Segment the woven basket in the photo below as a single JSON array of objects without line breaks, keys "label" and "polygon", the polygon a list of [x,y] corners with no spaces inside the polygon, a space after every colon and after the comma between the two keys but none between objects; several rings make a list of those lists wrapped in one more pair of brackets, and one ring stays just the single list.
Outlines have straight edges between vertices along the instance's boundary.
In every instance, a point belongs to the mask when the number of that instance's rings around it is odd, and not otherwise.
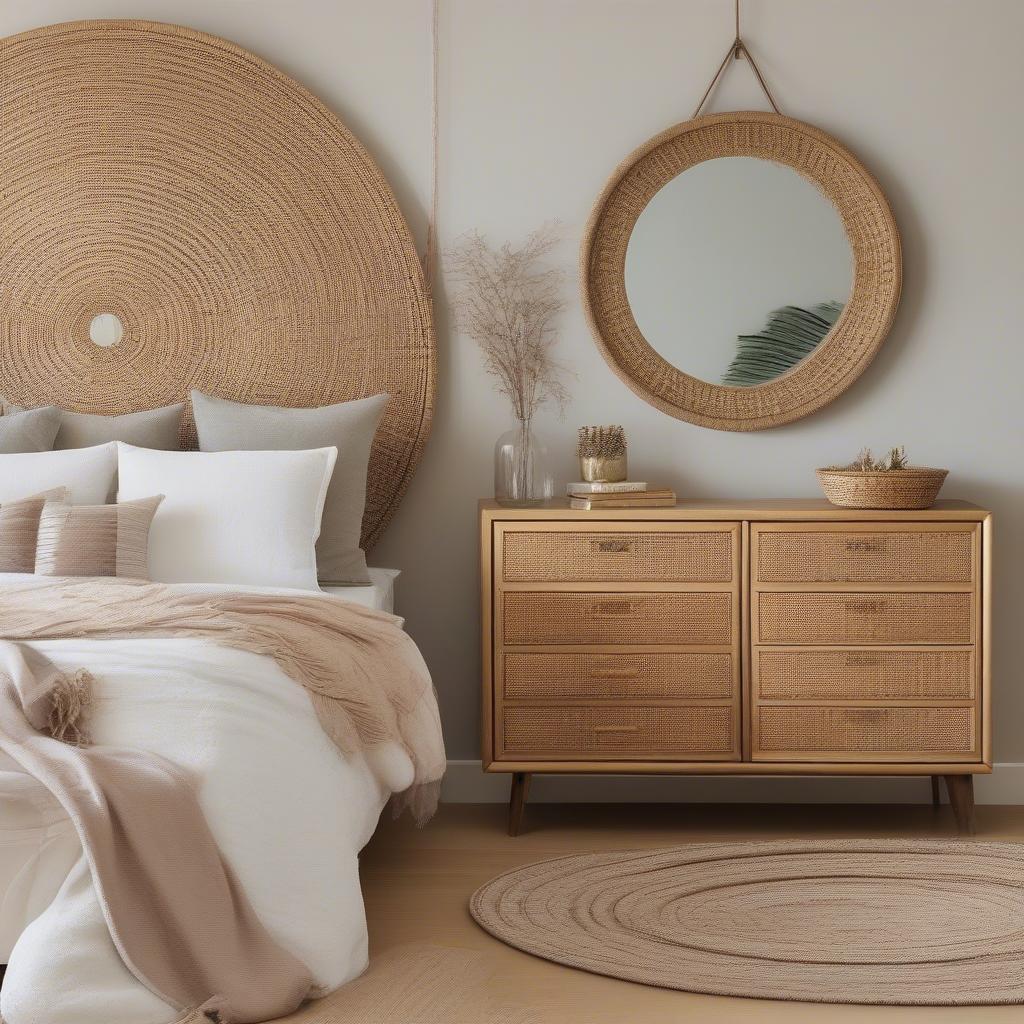
[{"label": "woven basket", "polygon": [[948,470],[925,467],[909,467],[905,469],[867,472],[856,470],[819,468],[816,472],[826,497],[834,505],[851,508],[882,509],[924,509],[934,504]]}]

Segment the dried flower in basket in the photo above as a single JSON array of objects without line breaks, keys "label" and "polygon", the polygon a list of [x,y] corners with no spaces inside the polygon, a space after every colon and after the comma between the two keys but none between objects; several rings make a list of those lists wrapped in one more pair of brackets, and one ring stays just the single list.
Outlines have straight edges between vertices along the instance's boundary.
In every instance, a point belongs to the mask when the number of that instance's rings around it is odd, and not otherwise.
[{"label": "dried flower in basket", "polygon": [[929,507],[934,503],[948,470],[928,467],[910,466],[904,448],[900,446],[891,449],[886,457],[875,461],[870,449],[863,449],[852,463],[842,466],[830,466],[816,470],[827,500],[842,507],[891,509],[920,509]]},{"label": "dried flower in basket", "polygon": [[903,470],[908,468],[908,460],[903,446],[891,448],[887,456],[883,459],[875,460],[869,447],[862,449],[851,464],[826,467],[831,470],[839,470],[863,472],[883,472]]}]

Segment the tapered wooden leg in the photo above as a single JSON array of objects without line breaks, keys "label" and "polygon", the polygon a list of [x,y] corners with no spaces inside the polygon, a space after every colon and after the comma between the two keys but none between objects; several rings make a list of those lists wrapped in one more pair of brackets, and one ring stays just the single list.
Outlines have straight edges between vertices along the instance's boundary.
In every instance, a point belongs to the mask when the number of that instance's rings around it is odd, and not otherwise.
[{"label": "tapered wooden leg", "polygon": [[969,775],[944,775],[945,783],[960,834],[972,835],[975,833],[975,824],[973,782],[973,776]]},{"label": "tapered wooden leg", "polygon": [[520,830],[528,793],[531,777],[531,773],[513,772],[509,806],[508,821],[508,835],[517,836]]},{"label": "tapered wooden leg", "polygon": [[938,808],[941,802],[940,791],[940,777],[934,774],[931,778],[931,784],[932,804],[934,808]]}]

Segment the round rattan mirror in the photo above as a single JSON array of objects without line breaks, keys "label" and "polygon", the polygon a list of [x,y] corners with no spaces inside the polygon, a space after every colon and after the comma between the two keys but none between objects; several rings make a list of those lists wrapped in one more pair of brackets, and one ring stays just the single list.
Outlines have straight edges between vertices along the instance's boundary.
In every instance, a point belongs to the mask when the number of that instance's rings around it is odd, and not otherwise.
[{"label": "round rattan mirror", "polygon": [[[776,113],[732,112],[696,117],[651,139],[620,165],[597,202],[584,236],[581,258],[584,305],[600,350],[618,376],[643,399],[677,418],[716,429],[758,430],[790,422],[816,411],[847,389],[865,369],[889,330],[899,300],[901,277],[900,242],[891,210],[876,181],[847,150],[826,132]],[[709,363],[698,346],[719,344],[724,338],[710,336],[696,303],[711,294],[709,273],[739,273],[744,265],[756,278],[759,302],[769,302],[760,320],[735,329],[737,303],[729,303],[730,344],[741,346],[717,382],[694,369]],[[712,249],[695,225],[729,226],[713,207],[714,199],[760,243],[765,274],[760,276],[738,244],[715,237],[720,263],[710,270],[701,258]],[[773,229],[750,217],[759,204],[749,191],[759,179],[771,183],[778,174],[793,177],[797,188],[772,186]],[[772,229],[779,244],[797,250],[794,239],[813,238],[828,251],[791,252],[789,280],[771,260]],[[636,253],[658,241],[665,265]],[[774,277],[785,283],[784,291],[765,291],[765,279]],[[664,309],[650,309],[659,290],[665,295]],[[737,279],[729,289],[744,298],[744,282]],[[656,287],[645,274],[659,278]]]}]

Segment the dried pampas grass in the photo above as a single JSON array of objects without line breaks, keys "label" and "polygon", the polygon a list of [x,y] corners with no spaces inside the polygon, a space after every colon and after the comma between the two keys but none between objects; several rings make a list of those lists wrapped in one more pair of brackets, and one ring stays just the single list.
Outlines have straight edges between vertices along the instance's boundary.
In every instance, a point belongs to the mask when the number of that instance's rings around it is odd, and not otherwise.
[{"label": "dried pampas grass", "polygon": [[483,355],[486,370],[498,380],[497,390],[510,401],[516,418],[528,426],[542,403],[553,402],[562,412],[569,395],[561,379],[567,370],[553,358],[556,318],[565,308],[562,271],[544,264],[559,241],[558,224],[550,223],[533,232],[518,249],[507,243],[494,250],[478,232],[467,233],[446,255],[448,276],[456,285],[454,305],[457,325],[477,342]]}]

